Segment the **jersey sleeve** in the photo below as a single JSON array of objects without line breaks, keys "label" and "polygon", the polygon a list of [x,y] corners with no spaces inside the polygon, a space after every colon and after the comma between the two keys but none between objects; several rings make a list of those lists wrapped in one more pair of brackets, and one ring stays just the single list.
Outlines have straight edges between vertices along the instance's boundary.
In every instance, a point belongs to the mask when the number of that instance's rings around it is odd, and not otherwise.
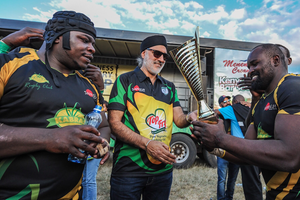
[{"label": "jersey sleeve", "polygon": [[108,106],[108,110],[115,110],[126,111],[127,91],[128,86],[126,77],[128,77],[124,74],[118,77],[116,81],[115,81],[110,94],[110,98]]},{"label": "jersey sleeve", "polygon": [[13,68],[9,66],[9,61],[11,60],[7,54],[0,54],[0,99],[1,99],[4,93],[4,89],[8,80],[12,73],[13,69]]},{"label": "jersey sleeve", "polygon": [[225,119],[233,120],[235,116],[234,113],[232,106],[226,106],[228,107],[220,108],[219,110],[222,115],[224,118]]},{"label": "jersey sleeve", "polygon": [[174,88],[174,94],[173,103],[173,107],[176,107],[181,106],[180,103],[177,93],[177,91],[174,85],[173,84]]},{"label": "jersey sleeve", "polygon": [[275,93],[275,102],[277,99],[278,113],[279,114],[300,115],[300,86],[299,88],[300,81],[300,77],[298,76],[293,76],[295,77],[291,77],[285,81],[279,87],[277,93]]}]

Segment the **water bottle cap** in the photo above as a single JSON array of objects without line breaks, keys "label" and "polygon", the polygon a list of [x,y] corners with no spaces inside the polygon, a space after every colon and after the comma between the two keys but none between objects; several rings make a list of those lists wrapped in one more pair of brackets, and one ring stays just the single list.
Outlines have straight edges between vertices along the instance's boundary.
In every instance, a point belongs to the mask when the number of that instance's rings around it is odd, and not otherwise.
[{"label": "water bottle cap", "polygon": [[98,105],[96,105],[94,109],[95,110],[99,112],[101,112],[102,107]]}]

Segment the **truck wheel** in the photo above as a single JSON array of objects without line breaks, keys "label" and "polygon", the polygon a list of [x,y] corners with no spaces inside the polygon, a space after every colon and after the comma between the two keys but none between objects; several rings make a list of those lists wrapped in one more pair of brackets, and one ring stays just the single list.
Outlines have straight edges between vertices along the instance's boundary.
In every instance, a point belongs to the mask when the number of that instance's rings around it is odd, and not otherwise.
[{"label": "truck wheel", "polygon": [[181,168],[190,168],[193,164],[195,162],[197,150],[196,151],[196,146],[192,139],[187,135],[185,134],[175,134],[173,135],[170,143],[171,153],[176,156],[176,162],[174,165],[174,167],[178,169]]},{"label": "truck wheel", "polygon": [[215,168],[217,167],[217,156],[214,155],[209,153],[207,150],[203,149],[203,156],[205,160],[208,164],[210,167]]}]

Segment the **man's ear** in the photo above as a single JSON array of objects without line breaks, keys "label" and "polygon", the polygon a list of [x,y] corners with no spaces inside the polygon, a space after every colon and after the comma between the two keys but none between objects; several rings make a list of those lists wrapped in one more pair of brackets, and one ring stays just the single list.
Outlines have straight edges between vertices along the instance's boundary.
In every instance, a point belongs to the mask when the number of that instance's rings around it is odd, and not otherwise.
[{"label": "man's ear", "polygon": [[146,50],[145,50],[141,53],[141,56],[144,60],[145,56]]},{"label": "man's ear", "polygon": [[292,62],[292,58],[290,58],[292,57],[288,58],[288,64],[289,66]]},{"label": "man's ear", "polygon": [[280,58],[280,56],[278,55],[274,55],[276,56],[273,56],[272,60],[275,67],[279,66],[281,61]]},{"label": "man's ear", "polygon": [[62,36],[60,36],[58,37],[54,40],[55,45],[56,44],[57,44],[61,42],[62,40]]}]

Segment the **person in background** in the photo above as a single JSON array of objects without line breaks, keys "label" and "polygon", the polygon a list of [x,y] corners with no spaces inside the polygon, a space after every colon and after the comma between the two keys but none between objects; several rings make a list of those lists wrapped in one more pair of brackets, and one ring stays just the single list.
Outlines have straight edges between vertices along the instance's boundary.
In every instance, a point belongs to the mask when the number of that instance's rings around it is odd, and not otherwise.
[{"label": "person in background", "polygon": [[165,200],[169,198],[172,181],[172,165],[175,161],[176,157],[170,153],[170,142],[172,134],[172,125],[173,121],[179,127],[185,127],[189,126],[191,120],[195,120],[197,116],[195,111],[187,115],[184,114],[179,102],[174,84],[161,77],[158,75],[163,68],[168,57],[167,50],[167,43],[165,37],[161,35],[155,35],[145,38],[142,42],[140,48],[140,56],[138,59],[138,67],[133,71],[120,75],[115,82],[111,91],[108,109],[108,117],[112,132],[116,137],[116,141],[113,159],[113,166],[111,178],[111,187],[110,196],[112,200],[122,200],[126,199],[134,200],[147,199],[156,199]]},{"label": "person in background", "polygon": [[[1,66],[0,70],[1,76],[0,90],[1,98],[0,111],[1,115],[0,138],[0,159],[3,164],[0,170],[2,175],[0,183],[0,198],[2,199],[18,197],[24,199],[38,198],[43,199],[64,199],[81,198],[81,178],[84,165],[76,164],[66,160],[69,153],[82,158],[87,157],[77,149],[84,149],[95,158],[103,157],[103,161],[109,157],[108,153],[100,155],[97,144],[102,144],[102,148],[108,145],[110,129],[105,118],[98,130],[90,126],[85,125],[77,126],[84,123],[84,113],[90,112],[96,104],[100,105],[102,97],[97,88],[86,78],[81,75],[77,70],[86,69],[90,62],[95,51],[92,45],[96,36],[96,32],[90,19],[83,14],[72,11],[59,11],[53,15],[52,19],[48,21],[44,34],[45,42],[40,52],[27,48],[5,54],[0,54],[0,60]],[[88,90],[93,93],[92,97],[82,92],[71,92]],[[88,146],[83,140],[88,140],[92,141]],[[12,181],[14,176],[18,177],[18,181]],[[10,46],[5,44],[6,38],[0,44]],[[45,62],[41,61],[39,57],[43,57]],[[70,27],[69,18],[73,23]],[[17,77],[27,77],[22,79]]]},{"label": "person in background", "polygon": [[[223,159],[219,157],[217,157],[217,171],[218,175],[217,194],[217,199],[220,200],[229,200],[233,199],[233,197],[235,186],[236,179],[239,171],[239,166],[235,164]],[[230,96],[221,95],[218,101],[221,108],[214,111],[217,115],[223,119],[225,119],[224,122],[225,127],[226,131],[229,134],[233,134],[233,132],[235,127],[232,127],[230,123],[230,118],[228,119],[227,115],[224,114],[228,112],[227,110],[231,105],[230,100]],[[226,176],[227,178],[227,189],[226,186]]]},{"label": "person in background", "polygon": [[[247,128],[245,125],[245,120],[250,110],[249,105],[245,100],[243,96],[238,94],[238,95],[233,96],[232,105],[227,107],[226,109],[222,110],[222,115],[225,119],[229,119],[232,127],[234,127],[233,133],[232,135],[239,137],[244,138]],[[263,200],[262,191],[262,187],[260,179],[260,170],[257,166],[249,165],[240,165],[242,178],[242,184],[245,197],[246,200]]]}]

